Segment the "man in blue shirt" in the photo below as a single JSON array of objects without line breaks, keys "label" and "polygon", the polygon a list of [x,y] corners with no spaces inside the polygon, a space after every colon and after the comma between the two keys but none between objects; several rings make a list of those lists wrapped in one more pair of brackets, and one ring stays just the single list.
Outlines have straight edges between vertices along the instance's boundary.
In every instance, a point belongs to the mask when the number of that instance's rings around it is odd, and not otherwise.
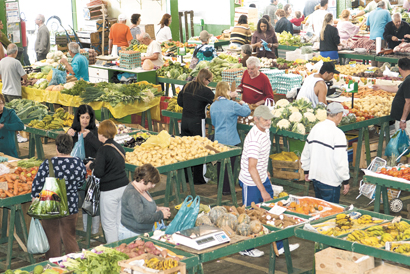
[{"label": "man in blue shirt", "polygon": [[78,44],[74,42],[72,42],[68,44],[69,53],[73,59],[72,58],[71,66],[66,58],[61,59],[61,64],[65,65],[66,69],[70,74],[75,76],[78,80],[82,79],[86,81],[89,81],[88,65],[89,65],[87,58],[79,53],[80,49]]},{"label": "man in blue shirt", "polygon": [[370,13],[366,22],[366,26],[370,26],[370,39],[374,40],[378,37],[381,37],[383,41],[383,38],[384,29],[386,25],[386,24],[392,21],[390,14],[386,9],[386,5],[384,1],[380,1],[377,5],[377,9],[373,11]]}]

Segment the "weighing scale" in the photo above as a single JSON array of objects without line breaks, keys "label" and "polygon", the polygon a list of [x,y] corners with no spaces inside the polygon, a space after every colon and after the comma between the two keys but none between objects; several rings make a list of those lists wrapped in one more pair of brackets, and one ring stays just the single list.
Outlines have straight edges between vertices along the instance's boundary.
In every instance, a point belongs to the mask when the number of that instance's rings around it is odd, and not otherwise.
[{"label": "weighing scale", "polygon": [[196,227],[177,232],[173,235],[173,239],[176,243],[198,250],[202,250],[208,248],[225,243],[229,242],[230,239],[223,230],[212,226],[206,225]]}]

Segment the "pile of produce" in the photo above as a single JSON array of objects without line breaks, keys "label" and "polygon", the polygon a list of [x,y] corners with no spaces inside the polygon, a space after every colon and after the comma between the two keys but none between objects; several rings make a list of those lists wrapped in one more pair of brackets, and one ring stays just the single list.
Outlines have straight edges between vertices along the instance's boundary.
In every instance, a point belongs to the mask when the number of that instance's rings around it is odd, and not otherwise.
[{"label": "pile of produce", "polygon": [[361,77],[370,78],[374,78],[383,77],[383,73],[380,69],[377,69],[373,70],[373,72],[361,72],[354,74],[354,76]]},{"label": "pile of produce", "polygon": [[161,260],[155,257],[148,260],[146,258],[144,266],[151,269],[160,270],[166,270],[174,268],[178,266],[179,265],[178,261],[171,259]]},{"label": "pile of produce", "polygon": [[33,158],[20,160],[17,162],[17,166],[23,168],[28,168],[39,167],[42,163],[43,161],[36,158],[37,157],[31,157]]},{"label": "pile of produce", "polygon": [[192,70],[187,67],[188,66],[183,66],[178,62],[174,62],[170,60],[167,60],[161,68],[156,71],[158,77],[164,77],[172,79],[182,80],[185,81],[188,77]]},{"label": "pile of produce", "polygon": [[399,178],[401,178],[410,181],[410,166],[408,165],[402,165],[398,167],[381,168],[381,170],[377,173]]},{"label": "pile of produce", "polygon": [[292,34],[285,31],[281,32],[283,33],[278,33],[276,34],[280,45],[285,45],[290,46],[301,47],[309,44],[301,42],[301,38],[299,35],[295,36],[292,35]]},{"label": "pile of produce", "polygon": [[321,61],[325,62],[329,62],[331,61],[330,57],[325,57],[327,58],[320,56],[322,55],[317,55],[319,56],[315,56],[310,60],[316,62],[323,60]]},{"label": "pile of produce", "polygon": [[354,104],[353,109],[350,109],[351,105],[351,102],[346,102],[342,103],[349,112],[355,114],[358,122],[377,117],[381,117],[385,116],[390,115],[391,105],[394,97],[390,96],[369,95],[356,100],[355,100]]},{"label": "pile of produce", "polygon": [[202,61],[198,63],[196,67],[194,68],[190,74],[191,77],[194,78],[198,75],[199,71],[204,68],[207,68],[212,72],[213,76],[213,82],[218,82],[222,81],[222,71],[228,68],[242,68],[242,64],[241,63],[237,63],[237,60],[235,63],[231,63],[228,61],[219,57],[215,57],[211,62],[206,61]]},{"label": "pile of produce", "polygon": [[[367,86],[362,86],[358,87],[358,92],[356,93],[354,93],[354,98],[364,98],[368,96],[379,96],[387,98],[394,98],[395,94],[393,93],[382,90],[375,91]],[[342,96],[351,97],[352,94],[350,93],[344,92],[340,95]]]},{"label": "pile of produce", "polygon": [[74,117],[74,115],[70,114],[67,112],[65,112],[63,108],[58,108],[53,115],[54,116],[48,115],[44,116],[42,120],[38,120],[36,119],[31,121],[28,125],[30,127],[41,129],[49,130],[54,129],[59,129],[64,127],[67,126],[67,127],[72,125]]},{"label": "pile of produce", "polygon": [[182,256],[178,256],[173,252],[165,248],[154,245],[151,241],[144,242],[141,238],[137,238],[136,240],[128,244],[123,243],[119,246],[114,249],[125,254],[130,258],[134,258],[141,255],[146,254],[150,254],[164,258],[172,259],[178,261],[184,257]]},{"label": "pile of produce", "polygon": [[366,71],[368,69],[368,65],[358,64],[354,65],[356,66],[344,65],[336,65],[335,67],[341,74],[353,76]]},{"label": "pile of produce", "polygon": [[38,171],[39,167],[33,167],[29,169],[21,168],[23,167],[17,167],[13,173],[4,174],[0,176],[0,182],[7,182],[7,189],[0,189],[0,198],[4,198],[16,196],[31,193],[32,185],[33,180]]},{"label": "pile of produce", "polygon": [[101,245],[96,247],[92,251],[85,250],[81,251],[83,256],[81,258],[73,259],[69,258],[61,263],[60,262],[61,266],[67,268],[67,269],[76,273],[120,273],[121,268],[118,264],[119,261],[130,259],[127,255],[114,249],[106,247]]},{"label": "pile of produce", "polygon": [[60,60],[64,58],[67,59],[67,57],[61,51],[58,51],[54,52],[49,52],[46,56],[46,63],[49,64],[55,68],[60,64]]},{"label": "pile of produce", "polygon": [[136,39],[132,39],[134,40],[131,40],[130,46],[127,47],[126,50],[129,51],[131,50],[143,53],[146,53],[148,46],[144,44],[142,44]]},{"label": "pile of produce", "polygon": [[167,110],[170,111],[178,113],[182,113],[183,109],[183,108],[178,105],[177,102],[177,96],[173,96],[175,97],[170,98],[168,102],[168,105]]},{"label": "pile of produce", "polygon": [[274,60],[274,59],[263,57],[261,58],[259,58],[261,66],[261,68],[266,68],[277,67],[277,63]]},{"label": "pile of produce", "polygon": [[94,83],[90,83],[84,80],[79,80],[80,81],[76,81],[74,84],[68,83],[65,85],[64,86],[64,90],[61,91],[62,94],[67,94],[75,96],[77,96],[83,93],[87,87],[94,87]]},{"label": "pile of produce", "polygon": [[20,119],[28,119],[41,117],[46,116],[48,112],[47,113],[48,107],[45,105],[41,104],[41,103],[26,99],[15,99],[4,105],[8,108],[11,108],[15,110],[17,115]]},{"label": "pile of produce", "polygon": [[[180,161],[184,161],[215,154],[215,153],[220,152],[229,151],[228,147],[219,144],[217,141],[213,142],[208,139],[199,136],[191,137],[183,136],[185,137],[170,137],[166,131],[162,131],[159,135],[151,136],[145,143],[140,146],[135,147],[134,152],[126,152],[126,162],[138,166],[149,163],[156,167],[176,163]],[[161,138],[165,143],[158,144],[155,146],[147,145],[147,143],[151,138]]]},{"label": "pile of produce", "polygon": [[4,272],[4,274],[59,274],[68,272],[68,270],[56,267],[52,267],[48,266],[49,267],[45,269],[43,266],[39,265],[38,265],[34,268],[33,272],[24,271],[19,269],[15,270],[14,271],[9,269]]},{"label": "pile of produce", "polygon": [[236,57],[232,55],[224,53],[220,53],[219,55],[218,53],[218,57],[225,60],[230,63],[233,63],[234,64],[239,62],[239,59]]},{"label": "pile of produce", "polygon": [[147,132],[139,132],[136,134],[129,140],[124,144],[125,147],[134,148],[135,146],[139,146],[147,140],[150,136],[151,135]]}]

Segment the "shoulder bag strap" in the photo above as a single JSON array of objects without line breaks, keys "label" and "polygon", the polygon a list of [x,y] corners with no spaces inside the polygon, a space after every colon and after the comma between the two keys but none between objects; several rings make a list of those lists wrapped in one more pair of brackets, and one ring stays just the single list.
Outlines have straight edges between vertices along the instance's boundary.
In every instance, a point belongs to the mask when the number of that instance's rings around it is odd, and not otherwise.
[{"label": "shoulder bag strap", "polygon": [[196,56],[199,50],[200,49],[204,46],[206,46],[204,45],[206,44],[202,45],[196,49],[195,50],[193,56],[193,57],[197,57]]},{"label": "shoulder bag strap", "polygon": [[55,177],[55,174],[52,162],[52,158],[50,158],[48,159],[49,165],[49,177]]},{"label": "shoulder bag strap", "polygon": [[110,146],[116,149],[121,156],[125,159],[125,156],[124,155],[115,145],[111,144],[104,144],[104,146]]}]

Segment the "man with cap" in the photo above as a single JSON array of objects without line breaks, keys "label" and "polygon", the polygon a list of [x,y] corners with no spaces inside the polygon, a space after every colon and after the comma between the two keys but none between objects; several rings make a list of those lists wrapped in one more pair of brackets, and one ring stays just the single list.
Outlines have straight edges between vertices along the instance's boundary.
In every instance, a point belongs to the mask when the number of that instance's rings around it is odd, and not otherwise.
[{"label": "man with cap", "polygon": [[110,30],[109,37],[109,54],[111,54],[112,48],[113,45],[117,45],[117,51],[121,50],[121,47],[127,47],[131,44],[131,40],[133,39],[130,29],[126,24],[126,17],[123,13],[118,16],[118,22],[113,25]]},{"label": "man with cap", "polygon": [[350,177],[349,170],[347,148],[347,143],[345,135],[342,130],[337,127],[346,111],[340,103],[332,102],[327,107],[327,119],[315,125],[310,132],[306,141],[301,157],[301,166],[305,173],[305,181],[313,181],[313,184],[316,198],[322,199],[329,202],[339,203],[341,186],[343,184],[343,194],[346,195],[350,189],[349,181]]},{"label": "man with cap", "polygon": [[[244,206],[250,206],[252,202],[259,203],[272,200],[273,196],[273,192],[272,185],[269,178],[268,167],[269,156],[271,148],[270,133],[271,119],[272,121],[273,116],[268,107],[263,105],[257,107],[254,112],[254,118],[255,124],[246,136],[244,143],[241,160],[241,168],[239,178],[239,183],[242,188],[242,198]],[[264,255],[264,252],[256,249],[251,249],[240,252],[241,255],[245,255],[253,257],[259,257]],[[280,254],[284,252],[282,240],[276,243]],[[290,245],[291,252],[300,246],[296,244],[294,245]]]},{"label": "man with cap", "polygon": [[312,103],[315,108],[319,103],[326,105],[326,98],[328,89],[325,82],[330,81],[335,73],[339,75],[339,71],[336,70],[333,62],[324,62],[321,68],[317,74],[313,74],[309,76],[305,79],[301,88],[298,94],[297,99],[299,99],[303,97],[308,99]]},{"label": "man with cap", "polygon": [[202,44],[197,46],[195,49],[193,56],[198,58],[198,62],[203,61],[203,60],[210,61],[217,56],[214,46],[210,45],[208,45],[211,37],[212,37],[212,34],[210,34],[205,30],[204,30],[200,32],[199,38],[202,43]]}]

